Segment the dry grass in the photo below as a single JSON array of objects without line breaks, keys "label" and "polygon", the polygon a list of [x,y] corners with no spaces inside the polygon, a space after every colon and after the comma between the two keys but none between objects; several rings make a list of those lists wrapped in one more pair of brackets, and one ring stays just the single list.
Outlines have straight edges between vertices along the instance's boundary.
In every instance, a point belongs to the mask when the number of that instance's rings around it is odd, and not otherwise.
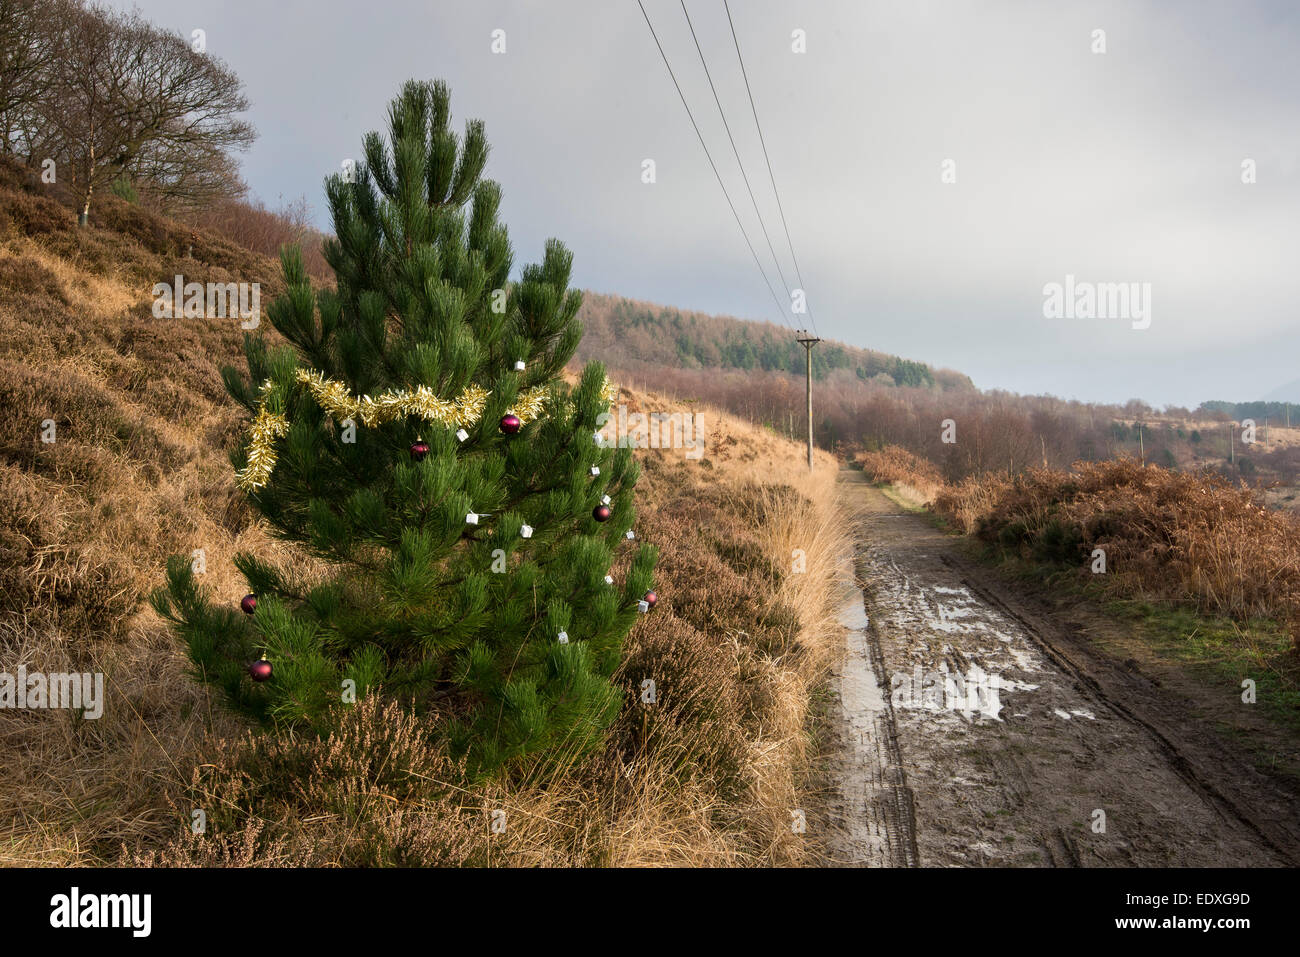
[{"label": "dry grass", "polygon": [[872,480],[891,483],[906,497],[920,504],[931,505],[945,487],[945,482],[937,467],[928,461],[903,448],[890,445],[877,450],[855,453],[854,460]]},{"label": "dry grass", "polygon": [[[1013,480],[1003,477],[969,480],[941,494],[934,508],[983,540],[1034,559],[1070,565],[1115,594],[1171,602],[1240,621],[1266,617],[1285,625],[1295,641],[1300,639],[1300,524],[1293,515],[1267,509],[1253,490],[1234,486],[1213,473],[1187,474],[1122,459],[1099,463],[1077,463],[1072,471],[1032,469]],[[1093,576],[1091,568],[1094,549],[1105,551],[1106,574]]]},{"label": "dry grass", "polygon": [[974,533],[982,521],[996,506],[1000,495],[1012,480],[1002,473],[995,473],[969,477],[958,483],[945,486],[930,502],[934,510],[967,534]]},{"label": "dry grass", "polygon": [[[1076,462],[1070,470],[1031,468],[1012,478],[1000,472],[969,477],[956,484],[943,483],[935,466],[894,445],[856,456],[870,477],[920,491],[934,512],[968,535],[1030,561],[1062,567],[1116,597],[1139,598],[1244,622],[1259,618],[1278,621],[1300,645],[1300,522],[1293,514],[1267,508],[1259,491],[1234,485],[1213,471],[1179,472],[1125,458],[1101,462]],[[1105,551],[1106,574],[1092,573],[1095,549]]]},{"label": "dry grass", "polygon": [[[219,381],[218,366],[242,361],[238,323],[153,319],[149,307],[152,284],[180,272],[198,281],[261,281],[267,303],[280,289],[274,263],[206,233],[195,233],[106,196],[89,230],[76,230],[71,213],[11,166],[0,164],[0,670],[103,671],[108,701],[97,722],[57,711],[0,710],[6,773],[0,781],[0,864],[470,864],[747,865],[815,862],[819,848],[789,831],[790,809],[819,807],[810,785],[809,700],[834,652],[829,606],[842,533],[833,513],[834,462],[824,455],[810,478],[798,445],[708,409],[709,450],[698,463],[670,450],[646,451],[637,530],[661,548],[658,607],[630,635],[621,672],[628,702],[603,751],[561,773],[467,790],[423,724],[372,701],[357,708],[332,741],[250,734],[185,674],[185,656],[142,599],[160,580],[167,555],[205,550],[204,584],[220,599],[237,601],[245,587],[230,558],[246,548],[287,564],[301,559],[265,534],[235,490],[225,455],[242,423]],[[637,704],[641,680],[654,677],[660,698],[653,710]],[[629,405],[671,411],[668,400],[626,392]],[[187,828],[195,807],[208,813],[208,833],[197,839]],[[488,813],[498,807],[508,814],[505,834],[489,834]],[[41,422],[55,421],[57,442],[40,442]],[[805,573],[790,566],[794,548],[807,552]]]}]

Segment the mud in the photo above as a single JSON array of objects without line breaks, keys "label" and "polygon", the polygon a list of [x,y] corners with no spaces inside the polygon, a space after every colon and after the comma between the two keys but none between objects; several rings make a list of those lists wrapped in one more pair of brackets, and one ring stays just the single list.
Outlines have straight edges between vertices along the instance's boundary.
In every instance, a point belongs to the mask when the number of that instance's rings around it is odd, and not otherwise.
[{"label": "mud", "polygon": [[832,811],[835,858],[846,865],[879,866],[1285,866],[1300,863],[1300,805],[1282,784],[1262,774],[1174,696],[1127,661],[1120,662],[984,569],[964,559],[950,537],[892,502],[855,472],[843,472],[842,495],[858,527],[855,575],[861,592],[847,596],[843,617],[848,651],[834,685],[839,697],[838,752],[830,770],[838,788]]}]

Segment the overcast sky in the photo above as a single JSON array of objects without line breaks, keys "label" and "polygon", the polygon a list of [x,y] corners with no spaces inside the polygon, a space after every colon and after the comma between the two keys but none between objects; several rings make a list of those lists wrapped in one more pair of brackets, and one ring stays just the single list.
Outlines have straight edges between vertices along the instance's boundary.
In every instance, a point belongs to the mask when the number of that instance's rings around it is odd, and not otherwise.
[{"label": "overcast sky", "polygon": [[[981,386],[1094,400],[1189,404],[1211,398],[1254,399],[1300,378],[1295,324],[1300,280],[1300,4],[1232,2],[1105,3],[731,0],[732,13],[816,325],[822,335],[960,370]],[[577,285],[691,309],[778,321],[775,307],[704,156],[635,0],[373,0],[369,2],[146,0],[134,4],[153,22],[184,32],[205,29],[208,52],[227,61],[244,79],[260,139],[244,160],[245,179],[265,202],[307,195],[327,229],[321,179],[357,153],[362,133],[383,127],[386,104],[406,78],[445,78],[452,88],[454,117],[484,119],[492,149],[487,173],[504,187],[503,211],[520,264],[537,260],[546,236],[559,236],[575,252]],[[686,1],[786,277],[797,286],[721,0]],[[678,0],[644,2],[755,247],[784,298]],[[1129,319],[1044,318],[1044,285],[1078,281],[1151,283],[1150,327],[1136,330]],[[657,183],[642,184],[642,161],[656,162]],[[1255,160],[1257,183],[1241,182],[1245,159]],[[806,31],[806,53],[791,50],[795,29]],[[956,183],[942,183],[942,163],[955,162]],[[506,53],[491,52],[496,29],[505,31]],[[1094,30],[1105,30],[1105,54],[1093,53]]]}]

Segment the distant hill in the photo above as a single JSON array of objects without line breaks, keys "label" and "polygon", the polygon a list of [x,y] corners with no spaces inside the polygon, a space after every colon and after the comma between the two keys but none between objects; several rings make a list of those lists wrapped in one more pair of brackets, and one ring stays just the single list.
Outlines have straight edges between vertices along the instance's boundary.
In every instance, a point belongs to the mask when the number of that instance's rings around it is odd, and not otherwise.
[{"label": "distant hill", "polygon": [[[730,370],[804,375],[805,354],[788,329],[772,323],[717,316],[649,303],[615,295],[587,292],[580,315],[586,331],[577,355],[580,360],[599,359],[611,368],[640,372],[653,369]],[[975,388],[967,376],[948,370],[937,370],[923,363],[826,339],[813,349],[814,377],[820,379],[862,380],[884,385],[966,390]]]},{"label": "distant hill", "polygon": [[1300,404],[1300,378],[1279,386],[1263,396],[1262,399],[1267,402],[1279,402],[1295,404]]},{"label": "distant hill", "polygon": [[1300,423],[1300,402],[1272,401],[1234,402],[1218,400],[1202,402],[1196,413],[1203,414],[1223,413],[1232,420],[1253,419],[1258,422],[1289,423],[1293,421]]}]

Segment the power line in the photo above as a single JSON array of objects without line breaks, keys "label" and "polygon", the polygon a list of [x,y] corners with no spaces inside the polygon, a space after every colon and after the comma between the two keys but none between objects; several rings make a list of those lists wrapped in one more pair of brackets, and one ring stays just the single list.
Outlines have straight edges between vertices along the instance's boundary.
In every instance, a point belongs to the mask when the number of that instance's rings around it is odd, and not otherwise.
[{"label": "power line", "polygon": [[645,9],[642,0],[637,1],[649,29],[699,140],[708,161],[749,250],[778,309],[780,316],[787,326],[793,327],[784,310],[757,255],[727,190],[673,70]]},{"label": "power line", "polygon": [[759,137],[783,226],[800,286],[805,291],[805,304],[815,332],[817,328],[811,307],[807,302],[807,287],[802,278],[783,207],[780,198],[768,152],[763,135],[754,100],[748,79],[729,7],[728,0],[723,1],[741,69]]},{"label": "power line", "polygon": [[702,65],[740,171],[763,234],[780,278],[788,296],[793,299],[789,284],[783,273],[749,180],[718,94],[684,0],[681,0],[681,5]]}]

